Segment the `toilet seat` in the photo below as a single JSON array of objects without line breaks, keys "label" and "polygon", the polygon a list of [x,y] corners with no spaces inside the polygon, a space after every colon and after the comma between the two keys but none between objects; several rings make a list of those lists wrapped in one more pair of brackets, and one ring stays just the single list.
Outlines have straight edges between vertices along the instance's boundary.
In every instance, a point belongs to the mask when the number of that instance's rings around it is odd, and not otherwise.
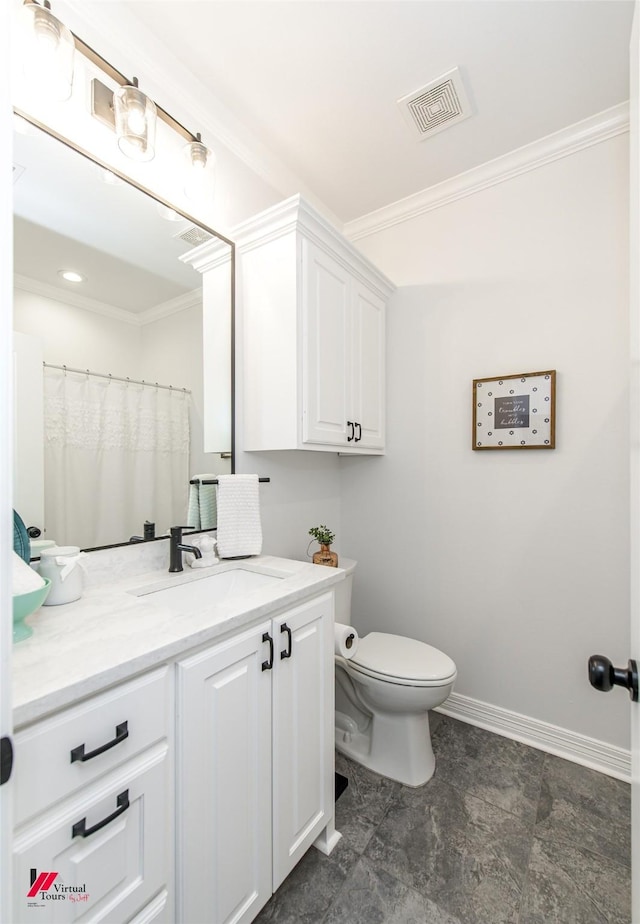
[{"label": "toilet seat", "polygon": [[346,662],[347,667],[365,675],[398,685],[427,687],[438,686],[451,682],[457,674],[456,666],[452,659],[436,648],[417,640],[386,633],[373,632],[360,639],[355,656]]}]

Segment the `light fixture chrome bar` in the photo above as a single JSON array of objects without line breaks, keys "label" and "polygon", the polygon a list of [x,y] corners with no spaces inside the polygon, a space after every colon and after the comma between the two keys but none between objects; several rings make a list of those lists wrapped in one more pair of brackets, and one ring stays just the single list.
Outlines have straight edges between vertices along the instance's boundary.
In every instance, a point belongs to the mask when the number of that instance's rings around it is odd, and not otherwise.
[{"label": "light fixture chrome bar", "polygon": [[188,394],[192,394],[191,390],[183,387],[177,387],[170,385],[164,385],[135,379],[96,372],[86,369],[75,368],[65,365],[61,365],[43,362],[43,367],[71,373],[102,378],[114,381],[177,392]]},{"label": "light fixture chrome bar", "polygon": [[[76,50],[96,66],[112,80],[122,86],[130,85],[131,81],[90,46],[71,31]],[[166,124],[189,142],[193,142],[199,140],[198,134],[191,132],[181,123],[154,101],[157,109],[157,116]],[[44,5],[35,0],[24,0],[24,5]],[[114,91],[108,91],[112,96]],[[115,124],[112,119],[111,125]]]},{"label": "light fixture chrome bar", "polygon": [[[131,85],[132,81],[116,69],[98,53],[72,32],[77,50],[111,79],[121,86]],[[154,101],[157,109],[158,118],[191,143],[198,140],[198,135],[191,132],[181,123]],[[113,92],[94,77],[92,81],[92,101],[94,92],[94,84],[98,84],[101,89],[97,91],[102,95],[108,93],[111,99],[109,105],[113,113],[113,107],[112,100]],[[113,118],[109,124],[114,125],[115,121]]]}]

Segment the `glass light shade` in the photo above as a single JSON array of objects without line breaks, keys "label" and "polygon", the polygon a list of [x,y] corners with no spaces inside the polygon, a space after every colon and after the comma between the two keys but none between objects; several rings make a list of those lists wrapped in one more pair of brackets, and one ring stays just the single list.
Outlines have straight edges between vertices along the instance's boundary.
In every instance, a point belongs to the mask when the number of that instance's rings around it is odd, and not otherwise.
[{"label": "glass light shade", "polygon": [[113,96],[116,133],[120,150],[131,159],[142,161],[150,161],[155,156],[155,138],[157,111],[154,102],[134,85],[121,87],[116,90]]},{"label": "glass light shade", "polygon": [[215,178],[215,154],[201,142],[199,139],[188,144],[183,149],[183,158],[185,165],[185,174],[184,191],[186,196],[194,202],[213,197]]},{"label": "glass light shade", "polygon": [[105,168],[99,167],[99,174],[103,182],[108,185],[113,186],[119,186],[124,185],[124,181],[114,173]]},{"label": "glass light shade", "polygon": [[53,15],[47,5],[41,6],[35,3],[28,3],[22,7],[21,13],[25,27],[23,52],[24,56],[23,65],[25,75],[29,82],[36,85],[39,93],[51,99],[63,101],[69,98],[72,90],[75,43],[73,36],[69,29]]},{"label": "glass light shade", "polygon": [[159,202],[157,205],[158,214],[164,219],[168,221],[175,222],[185,221],[185,218],[177,212],[169,207]]}]

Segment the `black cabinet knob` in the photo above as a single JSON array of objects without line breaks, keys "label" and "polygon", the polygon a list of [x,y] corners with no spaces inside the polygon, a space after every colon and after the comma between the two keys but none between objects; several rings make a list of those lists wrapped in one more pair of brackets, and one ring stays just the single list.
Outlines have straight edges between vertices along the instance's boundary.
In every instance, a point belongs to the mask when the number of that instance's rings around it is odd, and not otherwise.
[{"label": "black cabinet knob", "polygon": [[629,690],[630,696],[634,703],[638,701],[639,691],[637,662],[629,659],[627,668],[614,668],[611,662],[607,657],[600,655],[593,655],[589,658],[588,665],[589,682],[597,691],[608,692],[616,685],[624,687]]}]

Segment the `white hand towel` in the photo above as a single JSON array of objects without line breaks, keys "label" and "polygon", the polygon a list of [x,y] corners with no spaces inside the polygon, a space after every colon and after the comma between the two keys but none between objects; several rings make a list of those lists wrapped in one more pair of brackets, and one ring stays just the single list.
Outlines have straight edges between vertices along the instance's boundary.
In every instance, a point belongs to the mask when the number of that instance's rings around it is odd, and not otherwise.
[{"label": "white hand towel", "polygon": [[259,555],[262,549],[262,535],[259,499],[259,484],[258,475],[219,475],[218,498],[218,527],[217,531],[218,555],[222,558],[229,558]]},{"label": "white hand towel", "polygon": [[191,479],[198,479],[200,484],[190,484],[188,504],[187,524],[195,529],[211,529],[217,525],[217,509],[216,484],[204,485],[201,481],[216,479],[217,475],[209,473],[194,475]]}]

